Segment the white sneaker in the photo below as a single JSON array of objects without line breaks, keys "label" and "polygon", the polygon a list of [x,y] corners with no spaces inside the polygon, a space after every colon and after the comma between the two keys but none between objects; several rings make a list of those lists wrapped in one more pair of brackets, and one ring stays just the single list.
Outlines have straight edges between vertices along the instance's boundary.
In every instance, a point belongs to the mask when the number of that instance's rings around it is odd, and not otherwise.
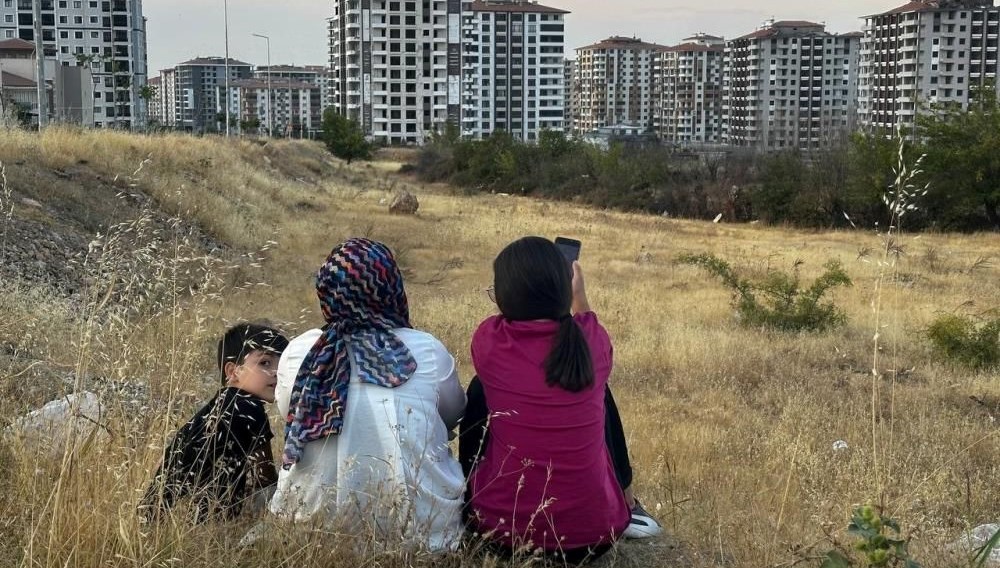
[{"label": "white sneaker", "polygon": [[661,535],[663,530],[659,523],[642,507],[637,499],[634,506],[631,510],[631,519],[629,524],[623,534],[624,538],[633,539],[649,538]]}]

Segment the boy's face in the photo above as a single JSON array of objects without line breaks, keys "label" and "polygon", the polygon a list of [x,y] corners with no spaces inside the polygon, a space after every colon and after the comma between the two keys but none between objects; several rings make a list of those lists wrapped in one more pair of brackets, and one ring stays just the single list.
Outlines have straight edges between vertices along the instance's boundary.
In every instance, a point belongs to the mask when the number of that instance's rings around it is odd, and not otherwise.
[{"label": "boy's face", "polygon": [[277,379],[276,375],[279,355],[270,352],[255,350],[246,356],[242,364],[238,364],[234,362],[226,362],[225,367],[228,386],[237,387],[270,403],[274,402]]}]

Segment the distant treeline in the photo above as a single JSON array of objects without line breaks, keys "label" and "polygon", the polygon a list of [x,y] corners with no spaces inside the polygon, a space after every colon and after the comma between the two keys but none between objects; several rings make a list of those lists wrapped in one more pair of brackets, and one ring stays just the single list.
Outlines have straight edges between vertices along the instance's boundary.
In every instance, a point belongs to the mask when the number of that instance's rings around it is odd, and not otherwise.
[{"label": "distant treeline", "polygon": [[900,160],[900,141],[858,134],[820,152],[804,153],[792,151],[764,154],[741,150],[697,155],[663,147],[630,147],[615,143],[606,151],[556,132],[543,132],[537,145],[523,144],[502,131],[483,141],[462,140],[453,132],[438,137],[422,149],[412,169],[425,181],[446,181],[472,192],[503,192],[574,201],[610,208],[642,211],[679,217],[710,219],[721,213],[727,221],[768,223],[820,228],[849,227],[870,228],[888,222],[885,194],[896,183],[898,165],[922,171],[912,180],[914,193],[929,190],[904,217],[905,228],[967,231],[1000,229],[1000,108],[995,92],[987,88],[967,110],[948,106],[928,109],[918,121],[919,143],[906,143]]}]

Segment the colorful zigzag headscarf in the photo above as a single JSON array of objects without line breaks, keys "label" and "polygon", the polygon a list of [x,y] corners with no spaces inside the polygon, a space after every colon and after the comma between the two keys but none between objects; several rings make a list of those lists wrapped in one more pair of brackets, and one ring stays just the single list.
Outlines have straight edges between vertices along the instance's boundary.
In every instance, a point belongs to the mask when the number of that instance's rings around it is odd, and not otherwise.
[{"label": "colorful zigzag headscarf", "polygon": [[353,238],[336,247],[317,272],[316,287],[326,324],[321,335],[303,361],[293,385],[285,430],[285,442],[282,461],[285,470],[300,460],[305,443],[340,433],[343,427],[351,370],[348,357],[352,355],[361,381],[390,388],[404,384],[416,370],[416,363],[411,351],[389,330],[410,326],[408,305],[401,274],[390,249],[383,244],[363,238]]}]

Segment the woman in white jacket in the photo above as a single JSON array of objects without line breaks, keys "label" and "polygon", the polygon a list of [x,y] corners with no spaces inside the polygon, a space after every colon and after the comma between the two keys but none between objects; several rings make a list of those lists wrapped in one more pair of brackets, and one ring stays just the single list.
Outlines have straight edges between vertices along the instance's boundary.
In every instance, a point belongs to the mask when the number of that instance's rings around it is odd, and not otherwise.
[{"label": "woman in white jacket", "polygon": [[365,239],[352,239],[335,248],[317,274],[317,290],[326,325],[293,339],[279,361],[276,394],[278,409],[286,417],[285,444],[277,488],[269,508],[276,516],[321,527],[363,532],[370,531],[380,540],[438,551],[456,549],[461,538],[464,480],[461,469],[448,447],[449,431],[456,426],[464,411],[465,396],[457,377],[454,359],[435,337],[410,327],[407,301],[401,275],[390,250],[383,244]]}]

